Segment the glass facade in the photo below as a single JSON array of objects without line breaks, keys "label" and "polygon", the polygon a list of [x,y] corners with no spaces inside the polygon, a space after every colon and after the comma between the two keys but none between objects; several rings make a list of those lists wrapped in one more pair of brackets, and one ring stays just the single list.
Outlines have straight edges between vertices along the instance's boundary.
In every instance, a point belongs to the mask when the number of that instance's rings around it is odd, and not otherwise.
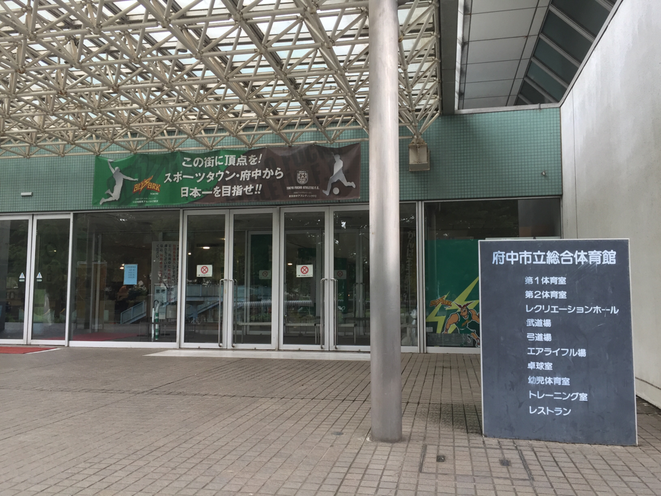
[{"label": "glass facade", "polygon": [[401,342],[402,346],[418,347],[418,312],[417,308],[418,302],[417,248],[416,231],[416,204],[400,204],[400,294]]},{"label": "glass facade", "polygon": [[71,331],[71,341],[158,341],[173,342],[176,338],[178,272],[179,268],[179,212],[175,211],[149,212],[120,212],[83,214],[74,216],[74,238]]},{"label": "glass facade", "polygon": [[186,270],[184,335],[184,341],[188,343],[222,343],[223,306],[225,285],[225,214],[212,214],[210,215],[191,215],[187,217]]},{"label": "glass facade", "polygon": [[500,200],[429,203],[425,205],[424,249],[425,253],[425,303],[426,309],[425,338],[427,347],[480,347],[479,282],[478,241],[482,239],[530,237],[560,237],[560,216],[559,199],[531,199],[527,200]]},{"label": "glass facade", "polygon": [[[275,211],[210,210],[182,212],[178,210],[82,213],[74,215],[72,237],[69,218],[33,217],[0,220],[0,340],[33,341],[66,339],[67,314],[69,325],[68,339],[74,342],[156,342],[187,347],[231,347],[309,349],[365,349],[371,345],[369,211],[362,206],[351,208],[284,209],[280,218],[280,233],[273,233]],[[400,343],[410,351],[448,347],[480,347],[478,240],[484,239],[560,237],[560,207],[559,198],[406,203],[400,204]],[[74,246],[69,267],[69,242]],[[418,218],[417,211],[424,211],[424,221]],[[180,245],[179,230],[186,236]]]},{"label": "glass facade", "polygon": [[70,219],[37,219],[35,240],[34,244],[35,258],[32,305],[32,328],[31,336],[33,340],[64,340],[66,336],[66,317],[69,262],[69,241]]},{"label": "glass facade", "polygon": [[0,339],[22,339],[24,333],[26,293],[27,256],[29,230],[29,220],[0,220]]},{"label": "glass facade", "polygon": [[359,211],[337,211],[333,213],[334,241],[333,268],[334,268],[336,313],[335,322],[335,343],[339,346],[370,346],[369,289],[369,210]]},{"label": "glass facade", "polygon": [[273,235],[272,231],[273,213],[239,214],[234,216],[232,273],[233,279],[233,311],[232,342],[236,344],[258,344],[267,345],[272,343],[272,304]]},{"label": "glass facade", "polygon": [[323,307],[324,303],[322,283],[326,277],[324,248],[325,240],[325,212],[291,212],[284,215],[284,252],[283,326],[283,345],[323,345],[325,336],[322,330]]}]

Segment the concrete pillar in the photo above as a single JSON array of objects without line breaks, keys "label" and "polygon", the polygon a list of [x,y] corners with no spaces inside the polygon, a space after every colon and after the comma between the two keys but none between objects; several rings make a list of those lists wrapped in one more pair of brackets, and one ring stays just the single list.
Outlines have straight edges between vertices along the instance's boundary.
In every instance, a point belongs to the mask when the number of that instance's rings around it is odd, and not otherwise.
[{"label": "concrete pillar", "polygon": [[396,442],[402,438],[401,381],[399,210],[399,135],[398,104],[398,42],[399,30],[397,12],[397,0],[369,0],[370,56],[369,122],[370,248],[370,316],[371,342],[371,405],[372,437],[373,441]]}]

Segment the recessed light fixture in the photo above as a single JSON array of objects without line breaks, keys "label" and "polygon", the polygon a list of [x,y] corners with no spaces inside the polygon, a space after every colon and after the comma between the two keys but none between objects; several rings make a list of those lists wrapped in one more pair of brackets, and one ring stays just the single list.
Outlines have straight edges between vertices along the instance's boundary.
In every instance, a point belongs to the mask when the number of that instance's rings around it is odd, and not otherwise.
[{"label": "recessed light fixture", "polygon": [[202,246],[201,248],[205,250],[209,250],[210,248],[210,246]]}]

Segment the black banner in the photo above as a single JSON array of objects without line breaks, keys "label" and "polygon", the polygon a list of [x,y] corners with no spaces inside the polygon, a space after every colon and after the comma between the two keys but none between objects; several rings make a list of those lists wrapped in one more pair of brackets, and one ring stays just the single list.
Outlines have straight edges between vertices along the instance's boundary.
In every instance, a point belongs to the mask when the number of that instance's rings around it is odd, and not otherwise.
[{"label": "black banner", "polygon": [[329,148],[317,145],[306,145],[294,147],[278,147],[250,150],[244,154],[245,160],[228,165],[224,171],[223,176],[212,189],[213,193],[202,197],[194,203],[206,204],[244,202],[248,200],[264,202],[274,201],[312,200],[325,201],[355,199],[360,197],[360,178],[361,152],[359,143],[339,148]]}]

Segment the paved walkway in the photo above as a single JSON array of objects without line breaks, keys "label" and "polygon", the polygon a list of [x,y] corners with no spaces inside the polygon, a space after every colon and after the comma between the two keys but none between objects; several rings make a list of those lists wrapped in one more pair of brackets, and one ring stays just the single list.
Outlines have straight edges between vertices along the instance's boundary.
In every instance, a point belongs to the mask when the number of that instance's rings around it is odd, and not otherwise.
[{"label": "paved walkway", "polygon": [[174,357],[143,350],[69,348],[28,355],[0,355],[0,495],[175,495],[261,494],[306,495],[378,494],[383,495],[642,495],[661,494],[661,417],[656,409],[639,402],[639,446],[627,448],[489,439],[481,436],[479,357],[475,355],[403,355],[404,441],[393,445],[370,442],[369,363],[365,361],[332,361],[210,357]]}]

